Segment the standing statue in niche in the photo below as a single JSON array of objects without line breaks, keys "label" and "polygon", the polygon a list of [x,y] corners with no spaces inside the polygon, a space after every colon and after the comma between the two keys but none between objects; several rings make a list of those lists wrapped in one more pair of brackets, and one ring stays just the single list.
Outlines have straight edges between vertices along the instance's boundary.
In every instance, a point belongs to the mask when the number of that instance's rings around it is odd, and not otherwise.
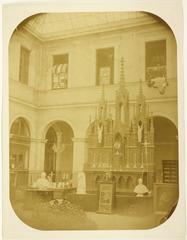
[{"label": "standing statue in niche", "polygon": [[141,143],[143,139],[143,125],[142,121],[139,121],[138,124],[138,143]]},{"label": "standing statue in niche", "polygon": [[142,197],[146,194],[150,193],[148,189],[143,183],[143,182],[142,178],[139,178],[138,181],[138,185],[135,187],[134,192],[135,192],[137,197]]},{"label": "standing statue in niche", "polygon": [[77,194],[85,194],[86,192],[86,181],[84,172],[80,172],[78,173],[77,184]]},{"label": "standing statue in niche", "polygon": [[143,109],[142,104],[139,104],[139,112],[141,113]]},{"label": "standing statue in niche", "polygon": [[122,144],[122,140],[120,135],[118,132],[115,137],[114,147],[115,151],[115,154],[118,155],[120,154],[120,149]]},{"label": "standing statue in niche", "polygon": [[98,126],[97,136],[98,138],[98,143],[101,144],[102,144],[103,140],[103,126],[101,122],[100,122]]}]

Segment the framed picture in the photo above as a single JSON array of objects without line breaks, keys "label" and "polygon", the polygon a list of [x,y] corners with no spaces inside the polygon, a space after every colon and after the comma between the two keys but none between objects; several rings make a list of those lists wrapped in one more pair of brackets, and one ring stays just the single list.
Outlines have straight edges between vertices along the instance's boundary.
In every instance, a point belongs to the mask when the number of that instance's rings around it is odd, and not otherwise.
[{"label": "framed picture", "polygon": [[166,214],[170,212],[173,207],[174,206],[176,205],[178,198],[178,189],[177,184],[167,183],[158,183],[154,185],[154,212],[157,214]]},{"label": "framed picture", "polygon": [[114,200],[114,183],[112,182],[102,182],[104,183],[100,183],[99,188],[99,202],[98,213],[112,213],[112,211]]}]

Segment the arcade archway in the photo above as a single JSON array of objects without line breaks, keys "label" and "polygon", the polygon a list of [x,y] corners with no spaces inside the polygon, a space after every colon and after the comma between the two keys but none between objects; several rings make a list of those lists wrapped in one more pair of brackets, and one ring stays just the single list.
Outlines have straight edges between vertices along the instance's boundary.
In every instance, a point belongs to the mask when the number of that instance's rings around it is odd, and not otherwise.
[{"label": "arcade archway", "polygon": [[18,117],[13,123],[10,130],[10,149],[9,154],[10,180],[10,186],[14,188],[16,187],[21,188],[19,187],[27,186],[28,180],[29,157],[30,147],[30,130],[29,125],[25,119],[21,117]]},{"label": "arcade archway", "polygon": [[153,119],[154,123],[154,131],[155,153],[155,162],[156,182],[171,183],[178,183],[178,132],[176,127],[173,122],[172,122],[168,119],[164,117],[159,116],[155,116]]},{"label": "arcade archway", "polygon": [[53,180],[60,182],[62,179],[68,176],[70,177],[72,173],[73,163],[73,144],[72,139],[74,135],[73,130],[69,124],[63,121],[57,121],[52,123],[48,129],[46,134],[45,137],[47,141],[45,147],[45,152],[44,171],[48,174],[52,173],[53,176]]}]

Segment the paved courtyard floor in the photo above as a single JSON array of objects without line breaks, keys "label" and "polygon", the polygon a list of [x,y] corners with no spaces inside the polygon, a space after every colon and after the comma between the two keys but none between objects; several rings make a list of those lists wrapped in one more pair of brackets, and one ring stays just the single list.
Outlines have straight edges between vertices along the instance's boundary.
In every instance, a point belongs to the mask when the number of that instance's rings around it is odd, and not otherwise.
[{"label": "paved courtyard floor", "polygon": [[97,225],[98,230],[102,230],[109,229],[113,230],[114,229],[128,230],[133,229],[149,229],[155,227],[156,223],[156,220],[154,214],[141,217],[135,216],[124,215],[114,214],[100,214],[93,212],[86,212],[86,214],[88,218],[89,219]]}]

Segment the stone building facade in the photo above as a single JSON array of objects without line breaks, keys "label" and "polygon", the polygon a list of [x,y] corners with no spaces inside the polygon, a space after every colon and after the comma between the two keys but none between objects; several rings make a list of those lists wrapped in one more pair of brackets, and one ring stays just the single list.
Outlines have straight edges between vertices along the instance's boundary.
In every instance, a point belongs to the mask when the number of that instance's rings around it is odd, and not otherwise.
[{"label": "stone building facade", "polygon": [[[121,91],[120,82],[120,71],[121,59],[124,59],[125,88],[128,92],[128,108],[124,109],[125,115],[132,119],[140,85],[140,79],[142,79],[142,90],[149,108],[149,112],[154,124],[154,155],[156,178],[156,182],[164,182],[163,166],[168,162],[175,165],[178,160],[177,125],[177,48],[175,38],[170,28],[158,18],[148,13],[135,12],[123,13],[95,13],[89,14],[85,13],[57,14],[50,13],[46,14],[38,14],[27,19],[16,28],[10,40],[9,47],[9,99],[10,133],[10,168],[12,172],[17,169],[24,172],[27,184],[32,184],[42,171],[56,171],[56,178],[67,173],[73,177],[73,186],[77,184],[77,173],[84,171],[88,156],[88,129],[90,124],[95,118],[95,110],[100,103],[102,87],[104,83],[105,97],[112,119],[116,119],[116,90]],[[119,93],[119,106],[124,99]],[[66,23],[71,20],[72,26]]]}]

